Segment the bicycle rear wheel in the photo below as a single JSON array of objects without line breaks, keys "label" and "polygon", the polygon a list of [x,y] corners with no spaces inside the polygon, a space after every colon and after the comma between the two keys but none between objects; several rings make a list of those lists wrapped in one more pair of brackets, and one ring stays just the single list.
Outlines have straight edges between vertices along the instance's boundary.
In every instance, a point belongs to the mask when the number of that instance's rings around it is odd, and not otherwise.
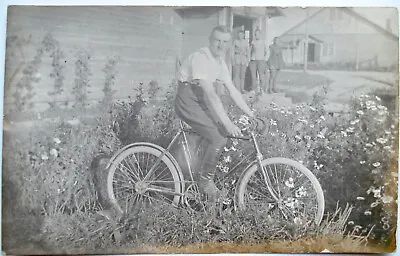
[{"label": "bicycle rear wheel", "polygon": [[[311,171],[304,166],[297,162],[286,158],[270,158],[262,161],[263,170],[260,169],[258,163],[253,164],[244,171],[239,181],[236,193],[236,203],[239,210],[250,209],[252,208],[264,211],[276,222],[283,225],[299,225],[314,224],[319,225],[322,219],[325,205],[323,191],[318,181]],[[271,184],[269,189],[267,183]]]},{"label": "bicycle rear wheel", "polygon": [[143,144],[133,145],[122,151],[113,161],[109,169],[107,180],[107,191],[111,203],[119,212],[124,214],[135,213],[143,207],[164,203],[171,204],[176,206],[180,203],[180,198],[184,189],[183,177],[176,163],[170,155],[166,154],[162,157],[160,162],[156,167],[155,172],[145,182],[143,179],[163,152],[159,146],[149,143]]}]

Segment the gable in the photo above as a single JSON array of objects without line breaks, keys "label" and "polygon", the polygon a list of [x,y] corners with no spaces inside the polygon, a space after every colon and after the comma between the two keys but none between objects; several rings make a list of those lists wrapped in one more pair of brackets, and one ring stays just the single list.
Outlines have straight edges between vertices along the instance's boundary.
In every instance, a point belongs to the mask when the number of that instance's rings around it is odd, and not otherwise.
[{"label": "gable", "polygon": [[375,34],[384,35],[396,40],[398,40],[396,36],[387,31],[358,14],[348,8],[326,7],[311,15],[308,20],[308,25],[305,20],[283,34],[284,35],[301,35],[306,33],[306,26],[308,26],[308,33],[314,35],[325,35],[362,34]]}]

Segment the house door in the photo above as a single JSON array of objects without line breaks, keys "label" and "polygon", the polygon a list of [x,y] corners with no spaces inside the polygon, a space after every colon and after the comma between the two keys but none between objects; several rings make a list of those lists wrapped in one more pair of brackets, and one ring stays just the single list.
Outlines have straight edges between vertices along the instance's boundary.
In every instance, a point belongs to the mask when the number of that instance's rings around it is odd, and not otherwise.
[{"label": "house door", "polygon": [[[241,29],[245,31],[245,35],[246,39],[249,43],[251,42],[253,38],[254,24],[256,23],[256,19],[236,14],[233,14],[233,37],[237,38],[237,32]],[[251,86],[251,75],[250,70],[248,67],[246,71],[245,82],[245,88],[250,88]],[[234,30],[237,29],[236,31]]]},{"label": "house door", "polygon": [[315,62],[315,43],[308,43],[308,51],[307,56],[308,54],[307,61],[310,62]]}]

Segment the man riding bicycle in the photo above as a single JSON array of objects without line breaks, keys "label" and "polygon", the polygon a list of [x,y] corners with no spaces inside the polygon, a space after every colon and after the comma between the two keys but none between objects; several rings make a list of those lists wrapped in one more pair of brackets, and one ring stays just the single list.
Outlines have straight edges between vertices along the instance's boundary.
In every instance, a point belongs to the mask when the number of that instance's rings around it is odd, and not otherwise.
[{"label": "man riding bicycle", "polygon": [[223,149],[227,142],[226,135],[239,136],[242,132],[229,118],[215,89],[216,86],[223,84],[238,107],[251,118],[255,116],[244,100],[241,93],[237,90],[232,81],[230,73],[224,60],[231,38],[231,34],[225,26],[218,26],[213,29],[209,38],[209,46],[200,49],[189,55],[187,59],[183,62],[178,75],[179,86],[175,102],[175,110],[178,117],[189,125],[201,136],[205,139],[206,144],[203,158],[199,167],[196,179],[200,192],[214,202],[217,200],[218,189],[214,182],[216,166]]}]

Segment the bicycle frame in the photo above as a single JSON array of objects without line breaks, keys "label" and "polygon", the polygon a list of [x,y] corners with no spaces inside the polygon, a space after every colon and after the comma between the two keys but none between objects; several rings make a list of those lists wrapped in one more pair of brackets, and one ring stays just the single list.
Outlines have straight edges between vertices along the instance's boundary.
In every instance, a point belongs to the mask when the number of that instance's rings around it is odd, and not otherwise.
[{"label": "bicycle frame", "polygon": [[[268,189],[268,190],[275,200],[279,199],[278,198],[277,193],[272,187],[270,178],[268,172],[266,172],[262,166],[262,161],[264,158],[257,141],[256,136],[254,132],[250,132],[250,137],[229,137],[232,138],[247,140],[251,140],[255,150],[247,155],[229,172],[224,177],[224,178],[236,172],[238,167],[245,161],[250,159],[251,155],[256,154],[256,159],[250,162],[250,164],[243,170],[246,170],[256,163],[262,172],[263,177]],[[194,182],[193,173],[193,169],[191,165],[191,161],[193,157],[190,151],[187,137],[187,133],[197,133],[189,129],[186,129],[181,120],[179,131],[175,135],[167,147],[163,150],[161,154],[156,161],[144,178],[143,181],[148,181],[149,177],[155,172],[155,168],[160,164],[161,160],[177,141],[182,134],[183,137],[183,147],[185,160],[189,170],[190,182]],[[182,195],[181,194],[171,191],[167,193]],[[159,191],[155,188],[149,187],[149,190]],[[163,193],[167,192],[164,189]]]}]

